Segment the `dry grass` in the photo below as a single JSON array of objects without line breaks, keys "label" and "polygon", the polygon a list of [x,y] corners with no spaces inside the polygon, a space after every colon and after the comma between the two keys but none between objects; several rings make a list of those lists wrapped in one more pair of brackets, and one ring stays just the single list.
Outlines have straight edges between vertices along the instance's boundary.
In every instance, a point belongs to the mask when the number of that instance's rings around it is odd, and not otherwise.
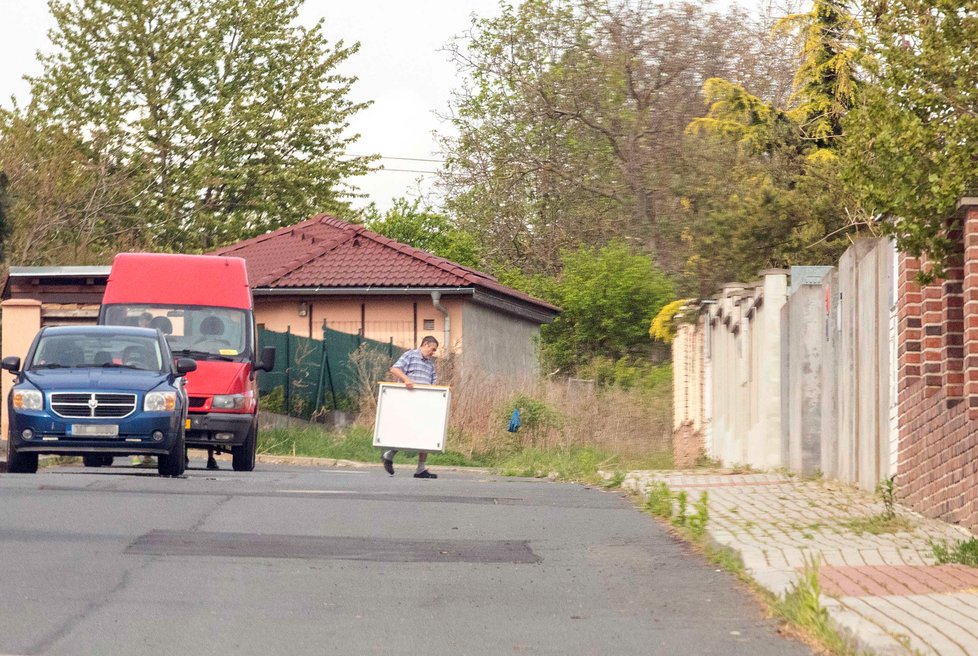
[{"label": "dry grass", "polygon": [[[491,378],[476,372],[459,374],[444,357],[439,364],[442,382],[452,388],[452,401],[449,422],[449,437],[453,449],[470,457],[476,454],[505,454],[527,448],[554,450],[576,447],[588,447],[612,456],[634,459],[671,451],[671,391],[666,384],[650,390],[634,389],[600,388],[589,382],[563,379],[547,379],[520,384]],[[360,413],[357,424],[372,426],[376,411],[376,381],[388,379],[385,357],[365,351],[354,355],[360,398]],[[521,406],[523,426],[517,434],[506,431],[513,409],[517,404]]]}]

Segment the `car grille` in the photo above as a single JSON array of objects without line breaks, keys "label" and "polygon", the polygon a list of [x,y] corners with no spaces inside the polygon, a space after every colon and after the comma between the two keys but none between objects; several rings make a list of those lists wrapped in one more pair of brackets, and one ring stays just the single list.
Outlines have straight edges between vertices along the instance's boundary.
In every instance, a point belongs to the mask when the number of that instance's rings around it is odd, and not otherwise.
[{"label": "car grille", "polygon": [[136,394],[99,393],[51,393],[51,409],[57,415],[68,418],[122,418],[134,413],[136,405]]},{"label": "car grille", "polygon": [[188,400],[188,407],[195,408],[203,407],[206,402],[206,397],[195,397],[191,396]]}]

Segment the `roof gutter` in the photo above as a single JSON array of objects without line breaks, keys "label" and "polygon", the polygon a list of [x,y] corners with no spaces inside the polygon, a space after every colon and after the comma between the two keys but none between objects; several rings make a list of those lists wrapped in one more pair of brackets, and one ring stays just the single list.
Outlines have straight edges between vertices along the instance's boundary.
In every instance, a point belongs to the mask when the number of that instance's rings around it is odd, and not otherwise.
[{"label": "roof gutter", "polygon": [[475,289],[467,287],[446,288],[442,287],[369,287],[305,287],[283,288],[267,288],[257,287],[252,290],[254,296],[275,296],[314,295],[328,296],[363,295],[429,295],[436,292],[445,295],[475,295]]}]

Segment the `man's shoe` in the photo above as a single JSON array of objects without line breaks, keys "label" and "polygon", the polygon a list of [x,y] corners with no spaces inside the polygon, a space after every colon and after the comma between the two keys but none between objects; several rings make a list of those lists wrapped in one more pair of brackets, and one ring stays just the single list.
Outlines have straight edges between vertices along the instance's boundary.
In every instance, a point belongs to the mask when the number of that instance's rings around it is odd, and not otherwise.
[{"label": "man's shoe", "polygon": [[206,469],[211,470],[218,470],[219,468],[217,461],[213,458],[207,459]]},{"label": "man's shoe", "polygon": [[382,457],[383,466],[386,472],[390,475],[394,475],[393,461]]},{"label": "man's shoe", "polygon": [[414,476],[416,478],[420,478],[433,479],[438,478],[436,474],[430,472],[430,471],[426,469],[422,471],[415,473]]}]

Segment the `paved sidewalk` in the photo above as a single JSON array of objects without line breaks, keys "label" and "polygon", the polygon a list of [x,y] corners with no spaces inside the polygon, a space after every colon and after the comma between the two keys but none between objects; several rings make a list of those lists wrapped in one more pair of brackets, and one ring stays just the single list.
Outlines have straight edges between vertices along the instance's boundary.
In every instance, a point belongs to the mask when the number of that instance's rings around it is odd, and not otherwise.
[{"label": "paved sidewalk", "polygon": [[876,535],[857,532],[846,524],[854,519],[878,517],[884,506],[874,495],[831,481],[802,481],[780,474],[734,474],[687,472],[633,472],[627,475],[622,487],[644,494],[652,483],[664,481],[673,492],[687,491],[691,509],[703,490],[708,492],[709,521],[706,529],[712,541],[739,551],[749,576],[771,591],[782,596],[804,571],[806,559],[818,558],[822,603],[839,630],[853,638],[859,651],[880,654],[938,654],[942,656],[978,653],[978,569],[957,565],[935,565],[931,541],[957,542],[972,537],[967,530],[897,508],[897,513],[913,526],[907,531]]}]

